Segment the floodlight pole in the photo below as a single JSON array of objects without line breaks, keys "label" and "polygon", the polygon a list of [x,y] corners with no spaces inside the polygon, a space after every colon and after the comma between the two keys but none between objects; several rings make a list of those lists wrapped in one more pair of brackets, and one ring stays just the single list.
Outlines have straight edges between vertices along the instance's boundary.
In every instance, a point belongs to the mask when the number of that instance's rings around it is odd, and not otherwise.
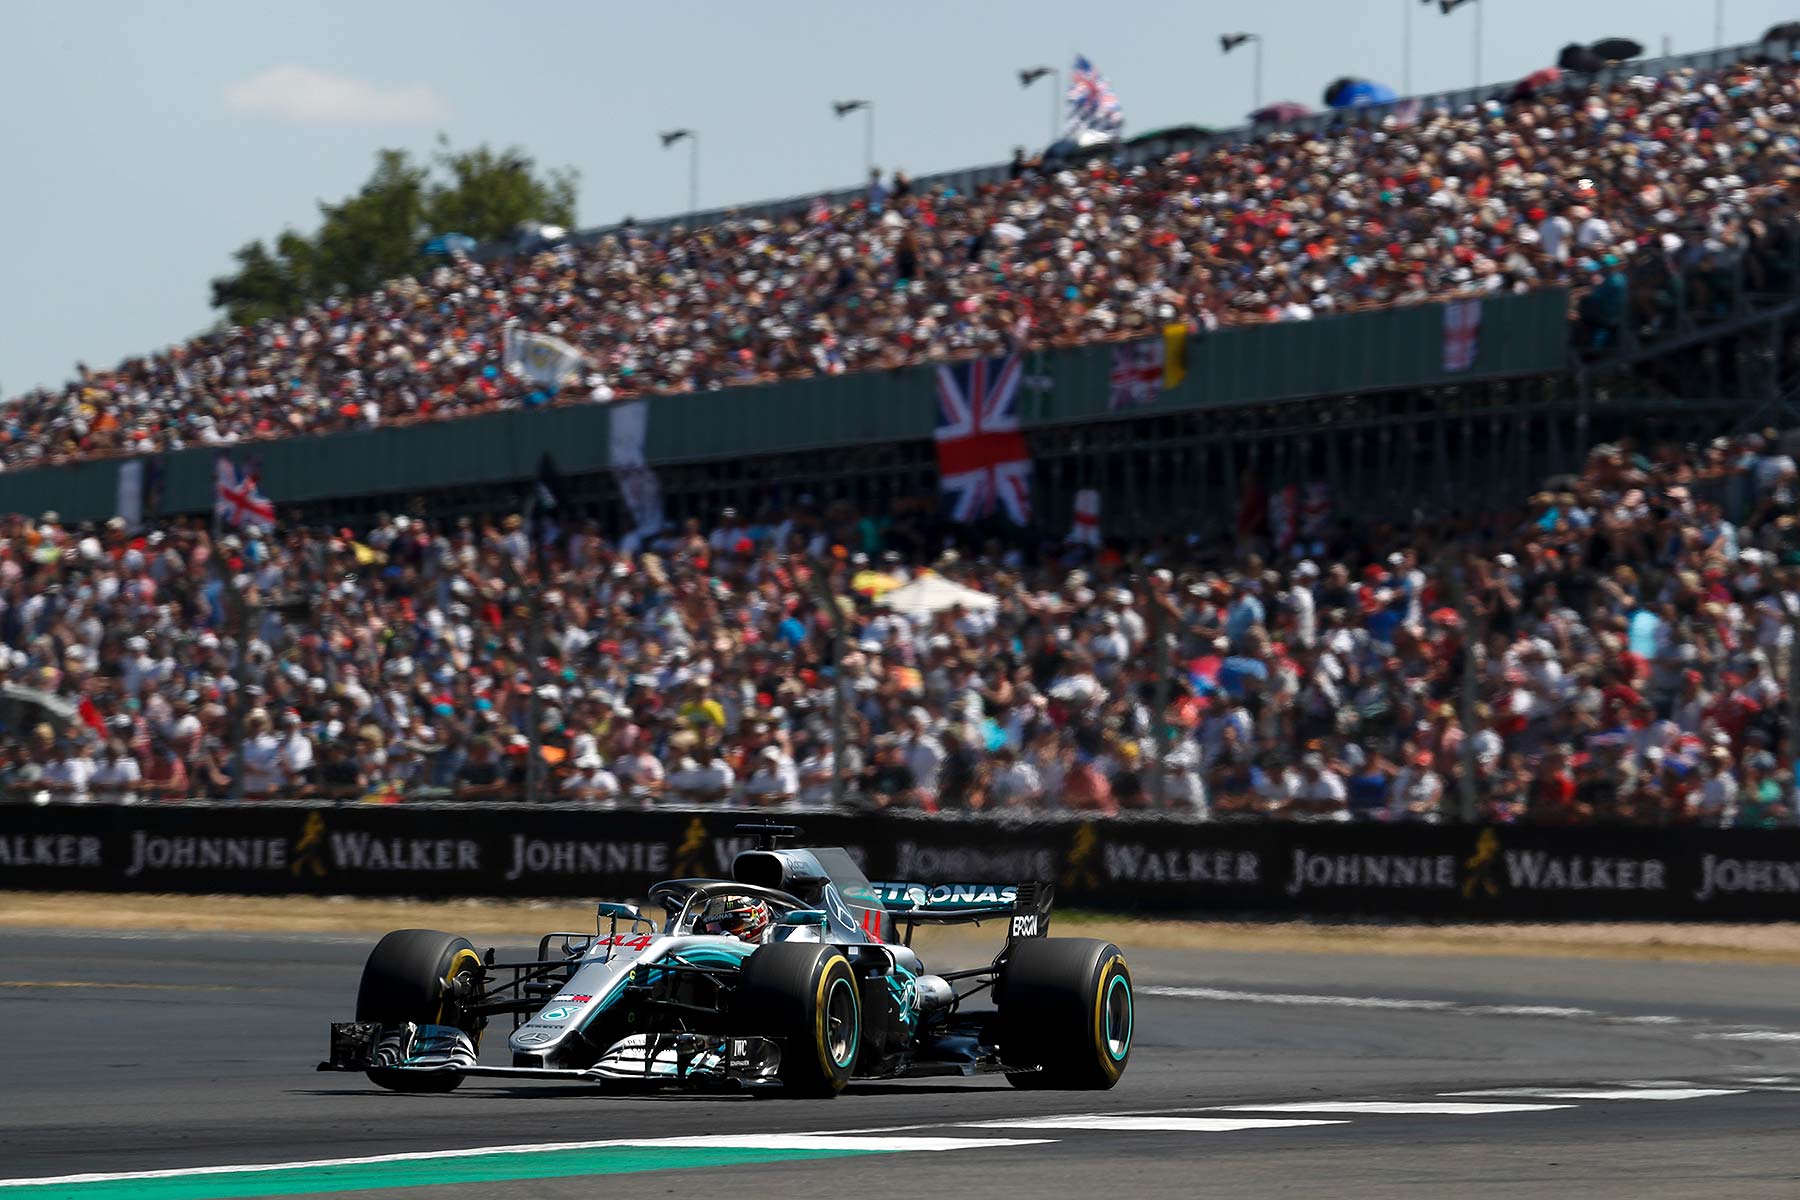
[{"label": "floodlight pole", "polygon": [[690,145],[689,184],[689,207],[690,217],[698,213],[698,139],[697,134],[690,134],[688,138]]},{"label": "floodlight pole", "polygon": [[1479,0],[1475,0],[1473,49],[1474,63],[1474,76],[1472,87],[1479,89],[1482,83],[1483,13],[1484,6]]},{"label": "floodlight pole", "polygon": [[1403,55],[1402,88],[1404,94],[1408,96],[1412,95],[1412,0],[1401,0],[1403,15]]}]

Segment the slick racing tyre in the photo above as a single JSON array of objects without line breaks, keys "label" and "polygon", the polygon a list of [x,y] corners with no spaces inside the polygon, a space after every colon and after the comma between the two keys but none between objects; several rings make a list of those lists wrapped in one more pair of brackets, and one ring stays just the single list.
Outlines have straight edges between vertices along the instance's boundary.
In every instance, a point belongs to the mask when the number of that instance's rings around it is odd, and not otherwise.
[{"label": "slick racing tyre", "polygon": [[1012,1085],[1023,1088],[1106,1090],[1118,1083],[1129,1060],[1134,1018],[1134,1001],[1129,970],[1121,951],[1113,944],[1095,939],[1047,938],[1014,942],[995,988],[999,1020],[1000,1054]]},{"label": "slick racing tyre", "polygon": [[[365,965],[357,998],[355,1019],[359,1022],[375,1022],[387,1028],[411,1024],[451,1025],[461,1029],[477,1044],[482,1022],[463,1017],[452,996],[453,981],[460,976],[481,974],[482,962],[468,939],[433,930],[414,929],[390,932],[375,946]],[[457,1087],[464,1077],[460,1071],[411,1071],[388,1068],[372,1068],[366,1072],[371,1081],[389,1090],[414,1093],[447,1092]]]},{"label": "slick racing tyre", "polygon": [[791,1093],[817,1097],[833,1097],[849,1082],[860,1048],[862,1024],[859,988],[849,963],[837,948],[814,943],[786,942],[759,947],[746,961],[735,989],[732,1012],[733,1032],[776,1039],[781,1047],[779,1077]]}]

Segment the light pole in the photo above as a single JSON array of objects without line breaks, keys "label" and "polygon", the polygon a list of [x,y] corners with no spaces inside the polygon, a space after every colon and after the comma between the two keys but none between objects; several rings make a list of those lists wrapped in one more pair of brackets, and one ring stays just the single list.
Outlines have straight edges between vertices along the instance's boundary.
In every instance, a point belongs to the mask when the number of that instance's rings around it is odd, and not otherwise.
[{"label": "light pole", "polygon": [[663,148],[667,149],[677,143],[686,140],[690,145],[689,182],[689,211],[690,217],[698,212],[698,132],[690,128],[681,128],[659,133]]},{"label": "light pole", "polygon": [[1058,139],[1060,131],[1060,100],[1061,96],[1060,73],[1055,67],[1040,65],[1030,68],[1020,69],[1017,73],[1022,88],[1028,88],[1039,79],[1048,76],[1052,81],[1050,95],[1051,100],[1049,141],[1045,145],[1053,145]]},{"label": "light pole", "polygon": [[1246,43],[1254,43],[1253,90],[1253,100],[1252,113],[1262,108],[1262,57],[1263,39],[1256,33],[1240,32],[1220,36],[1221,53],[1229,53],[1239,46]]},{"label": "light pole", "polygon": [[1438,0],[1441,14],[1448,15],[1464,4],[1475,3],[1473,39],[1473,53],[1474,75],[1472,87],[1480,88],[1482,78],[1482,7],[1477,0]]},{"label": "light pole", "polygon": [[1407,96],[1411,96],[1412,21],[1410,5],[1407,0],[1402,0],[1403,24],[1402,54],[1403,58],[1402,71],[1402,93]]},{"label": "light pole", "polygon": [[[1409,97],[1412,93],[1412,61],[1413,49],[1411,8],[1407,0],[1402,0],[1405,17],[1403,35],[1403,52],[1404,56],[1403,73],[1403,90]],[[1430,6],[1435,0],[1417,0],[1421,5]]]},{"label": "light pole", "polygon": [[835,115],[840,119],[853,112],[860,110],[865,113],[865,156],[864,169],[865,175],[872,171],[874,162],[873,147],[873,121],[874,107],[872,101],[863,99],[834,101],[832,105]]},{"label": "light pole", "polygon": [[1715,0],[1714,45],[1715,49],[1724,46],[1724,0]]}]

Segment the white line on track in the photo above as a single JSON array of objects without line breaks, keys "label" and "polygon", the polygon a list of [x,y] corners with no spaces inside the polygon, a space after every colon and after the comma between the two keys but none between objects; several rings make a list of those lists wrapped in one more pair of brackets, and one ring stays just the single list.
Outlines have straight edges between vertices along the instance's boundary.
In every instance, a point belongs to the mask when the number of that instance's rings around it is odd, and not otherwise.
[{"label": "white line on track", "polygon": [[1743,1094],[1745,1089],[1695,1088],[1497,1088],[1443,1093],[1447,1097],[1508,1097],[1583,1100],[1675,1101],[1718,1096]]},{"label": "white line on track", "polygon": [[1260,1105],[1236,1105],[1218,1106],[1222,1111],[1240,1111],[1358,1115],[1420,1115],[1465,1116],[1548,1111],[1576,1107],[1568,1104],[1502,1104],[1454,1102],[1320,1101],[1305,1101]]},{"label": "white line on track", "polygon": [[1291,1006],[1307,1006],[1432,1011],[1450,1011],[1459,1007],[1453,1002],[1440,1000],[1288,993],[1257,992],[1201,987],[1141,985],[1133,989],[1140,995]]},{"label": "white line on track", "polygon": [[1348,1123],[1341,1121],[1207,1117],[1145,1116],[1098,1114],[1068,1115],[962,1123],[959,1128],[1020,1129],[1029,1130],[1086,1130],[1090,1131],[1211,1133],[1342,1124]]},{"label": "white line on track", "polygon": [[614,1148],[719,1148],[765,1150],[855,1150],[893,1152],[997,1148],[1042,1144],[1053,1139],[958,1137],[868,1137],[831,1134],[785,1133],[760,1135],[725,1135],[602,1140],[596,1141],[475,1147],[464,1149],[409,1152],[375,1156],[272,1163],[223,1165],[133,1172],[95,1173],[54,1177],[0,1179],[0,1188],[48,1185],[128,1181],[370,1165],[399,1162],[478,1157],[490,1155],[521,1155]]},{"label": "white line on track", "polygon": [[1684,1028],[1700,1039],[1782,1043],[1800,1043],[1800,1031],[1773,1030],[1754,1026],[1731,1025],[1665,1014],[1615,1014],[1577,1006],[1529,1004],[1479,1004],[1420,998],[1250,991],[1209,987],[1138,984],[1134,990],[1141,996],[1293,1007],[1309,1007],[1405,1011],[1470,1016],[1583,1021],[1606,1025]]}]

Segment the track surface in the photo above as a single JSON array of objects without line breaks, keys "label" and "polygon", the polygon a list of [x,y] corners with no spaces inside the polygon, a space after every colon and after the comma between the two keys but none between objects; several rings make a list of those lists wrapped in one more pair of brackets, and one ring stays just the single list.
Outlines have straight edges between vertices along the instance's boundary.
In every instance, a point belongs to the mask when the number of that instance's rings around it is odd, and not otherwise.
[{"label": "track surface", "polygon": [[[604,1139],[905,1129],[895,1136],[1048,1139],[1039,1144],[657,1171],[614,1181],[575,1177],[437,1187],[436,1195],[591,1197],[607,1184],[650,1194],[798,1195],[879,1192],[1046,1197],[1131,1188],[1155,1195],[1538,1196],[1549,1190],[1611,1196],[1800,1196],[1800,968],[1560,960],[1132,953],[1139,998],[1136,1045],[1125,1082],[1108,1094],[1018,1093],[997,1079],[864,1085],[829,1103],[766,1098],[602,1097],[581,1087],[469,1085],[447,1097],[384,1094],[355,1076],[313,1074],[331,1019],[346,1019],[369,938],[7,932],[0,962],[0,1012],[9,1043],[0,1078],[0,1175],[10,1179]],[[1273,1109],[1344,1101],[1569,1105],[1491,1113],[1323,1113]],[[1622,1098],[1448,1097],[1445,1093],[1512,1088],[1622,1091]],[[1230,1118],[1342,1122],[1212,1132],[1182,1125]],[[1041,1117],[1140,1115],[1131,1129],[1037,1122]]]}]

